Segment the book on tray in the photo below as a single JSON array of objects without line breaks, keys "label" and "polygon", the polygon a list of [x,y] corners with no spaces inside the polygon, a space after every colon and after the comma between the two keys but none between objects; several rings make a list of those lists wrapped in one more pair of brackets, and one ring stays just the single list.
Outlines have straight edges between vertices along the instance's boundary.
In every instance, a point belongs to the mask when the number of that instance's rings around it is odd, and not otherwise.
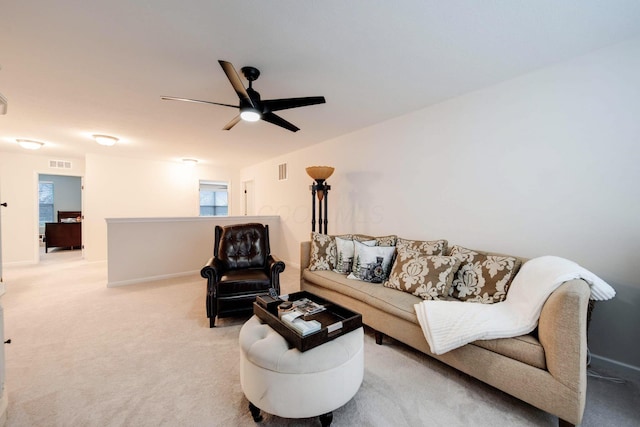
[{"label": "book on tray", "polygon": [[302,298],[296,301],[292,301],[293,309],[294,310],[302,313],[303,316],[309,316],[320,312],[325,310],[327,308],[323,305],[315,302],[307,298]]},{"label": "book on tray", "polygon": [[301,312],[294,309],[284,314],[282,314],[281,319],[283,322],[290,326],[303,336],[311,334],[315,332],[320,331],[321,327],[321,323],[315,320],[304,320],[303,318],[304,314]]}]

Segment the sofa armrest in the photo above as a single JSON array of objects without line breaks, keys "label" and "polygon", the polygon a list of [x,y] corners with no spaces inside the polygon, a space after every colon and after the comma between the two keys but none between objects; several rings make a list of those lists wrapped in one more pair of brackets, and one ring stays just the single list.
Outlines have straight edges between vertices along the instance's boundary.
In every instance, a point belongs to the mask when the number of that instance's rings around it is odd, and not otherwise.
[{"label": "sofa armrest", "polygon": [[275,256],[270,254],[267,260],[267,268],[269,277],[270,277],[272,285],[276,290],[280,295],[280,285],[279,276],[285,269],[285,263]]},{"label": "sofa armrest", "polygon": [[302,278],[303,271],[309,267],[310,263],[310,257],[311,241],[305,241],[300,243],[300,277]]},{"label": "sofa armrest", "polygon": [[559,287],[549,296],[542,309],[538,329],[539,340],[544,349],[545,353],[547,368],[551,375],[567,387],[581,394],[583,407],[586,390],[587,336],[587,308],[589,303],[590,293],[589,285],[583,280],[570,280]]}]

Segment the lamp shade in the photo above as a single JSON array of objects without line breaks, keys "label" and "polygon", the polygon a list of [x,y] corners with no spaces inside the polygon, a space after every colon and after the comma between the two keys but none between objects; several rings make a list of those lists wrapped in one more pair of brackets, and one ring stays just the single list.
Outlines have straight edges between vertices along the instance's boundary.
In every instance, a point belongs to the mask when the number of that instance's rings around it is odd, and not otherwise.
[{"label": "lamp shade", "polygon": [[333,173],[335,169],[334,167],[326,166],[311,166],[306,168],[307,174],[314,180],[322,182],[330,177]]}]

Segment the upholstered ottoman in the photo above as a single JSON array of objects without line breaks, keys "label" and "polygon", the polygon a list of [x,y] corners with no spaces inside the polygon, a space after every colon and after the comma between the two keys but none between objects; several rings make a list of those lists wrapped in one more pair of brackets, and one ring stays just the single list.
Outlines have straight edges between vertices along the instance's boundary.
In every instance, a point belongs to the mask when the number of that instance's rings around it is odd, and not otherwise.
[{"label": "upholstered ottoman", "polygon": [[254,315],[242,327],[239,338],[240,346],[240,378],[242,390],[250,403],[249,407],[256,422],[261,420],[260,410],[285,418],[305,418],[319,416],[323,426],[329,426],[333,417],[332,412],[345,404],[356,394],[363,380],[364,363],[363,348],[363,327],[305,352],[300,352],[269,326]]}]

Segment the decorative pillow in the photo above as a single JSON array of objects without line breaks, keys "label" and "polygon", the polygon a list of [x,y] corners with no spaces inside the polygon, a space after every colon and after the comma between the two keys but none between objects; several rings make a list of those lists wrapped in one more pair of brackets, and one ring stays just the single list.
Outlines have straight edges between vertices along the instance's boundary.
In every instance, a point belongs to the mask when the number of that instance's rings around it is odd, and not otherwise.
[{"label": "decorative pillow", "polygon": [[415,251],[422,255],[444,255],[446,252],[448,242],[445,240],[423,241],[403,239],[398,237],[396,245],[399,254],[402,251]]},{"label": "decorative pillow", "polygon": [[464,301],[487,303],[492,303],[504,301],[510,284],[520,267],[521,263],[517,258],[513,257],[482,254],[459,246],[453,245],[450,255],[456,257],[461,260],[461,265],[454,279],[449,294],[455,298]]},{"label": "decorative pillow", "polygon": [[376,283],[383,283],[387,278],[391,267],[391,263],[395,252],[395,246],[375,246],[371,247],[354,240],[354,246],[355,252],[352,272],[347,277],[351,279],[356,279]]},{"label": "decorative pillow", "polygon": [[389,236],[385,236],[375,237],[376,245],[377,246],[396,246],[397,240],[397,236],[395,235],[387,235]]},{"label": "decorative pillow", "polygon": [[376,237],[371,236],[367,235],[355,234],[353,236],[353,240],[362,242],[364,241],[375,240],[377,246],[396,246],[397,237],[396,235],[392,235]]},{"label": "decorative pillow", "polygon": [[425,299],[432,300],[446,299],[449,295],[449,290],[451,286],[453,278],[460,265],[461,260],[453,256],[416,256],[410,258],[405,262],[395,262],[388,281],[384,282],[384,286],[407,292]]},{"label": "decorative pillow", "polygon": [[392,269],[389,278],[389,283],[384,283],[385,286],[393,288],[401,289],[400,285],[403,280],[399,275],[405,270],[405,264],[411,263],[418,257],[434,255],[444,255],[447,244],[447,240],[423,241],[408,240],[398,237],[396,247],[396,254]]},{"label": "decorative pillow", "polygon": [[[335,237],[335,242],[337,251],[336,260],[336,265],[333,271],[342,274],[348,274],[351,272],[354,258],[354,240],[339,237]],[[368,246],[376,246],[376,240],[369,240],[361,242]]]},{"label": "decorative pillow", "polygon": [[324,270],[334,270],[336,263],[336,248],[335,237],[339,237],[347,239],[351,239],[352,235],[348,234],[346,235],[334,236],[312,232],[311,235],[311,249],[309,270],[313,271]]}]

